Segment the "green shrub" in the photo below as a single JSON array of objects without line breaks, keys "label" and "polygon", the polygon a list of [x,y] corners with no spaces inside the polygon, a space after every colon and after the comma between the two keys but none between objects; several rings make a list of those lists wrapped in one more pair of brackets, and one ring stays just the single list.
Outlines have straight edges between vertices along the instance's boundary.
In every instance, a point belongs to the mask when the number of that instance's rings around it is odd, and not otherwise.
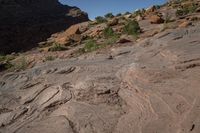
[{"label": "green shrub", "polygon": [[87,40],[83,49],[83,52],[89,52],[97,50],[99,47],[96,42],[95,40],[89,39],[91,40]]},{"label": "green shrub", "polygon": [[50,49],[48,50],[53,52],[55,51],[59,51],[68,50],[66,48],[57,43],[54,43],[52,47],[48,48]]},{"label": "green shrub", "polygon": [[119,37],[118,35],[115,35],[105,40],[105,46],[108,45],[110,45],[116,43]]},{"label": "green shrub", "polygon": [[112,13],[108,13],[103,17],[108,18],[113,18],[114,16]]},{"label": "green shrub", "polygon": [[110,27],[108,27],[104,29],[103,32],[104,37],[107,38],[114,36],[115,34],[112,28]]},{"label": "green shrub", "polygon": [[13,67],[13,64],[9,61],[5,62],[5,66],[4,64],[5,68],[5,69],[9,69]]},{"label": "green shrub", "polygon": [[137,36],[140,32],[141,30],[138,22],[134,20],[133,21],[129,21],[124,27],[124,32],[129,35]]},{"label": "green shrub", "polygon": [[116,14],[117,17],[122,16],[122,15],[123,14],[120,13]]},{"label": "green shrub", "polygon": [[103,17],[99,16],[94,19],[98,22],[96,23],[103,23],[108,21]]},{"label": "green shrub", "polygon": [[6,57],[7,56],[1,55],[0,56],[0,62],[5,61]]},{"label": "green shrub", "polygon": [[133,14],[136,16],[140,15],[141,17],[143,15],[145,11],[141,10],[137,10],[136,12],[135,10]]},{"label": "green shrub", "polygon": [[28,62],[24,56],[20,58],[17,62],[13,64],[13,69],[16,70],[25,70],[28,66]]},{"label": "green shrub", "polygon": [[5,61],[10,61],[16,58],[14,57],[16,56],[10,55],[0,55],[0,62]]},{"label": "green shrub", "polygon": [[108,27],[103,30],[103,34],[106,39],[105,41],[105,45],[108,45],[116,43],[117,39],[118,41],[119,36],[116,34],[115,33],[111,27]]},{"label": "green shrub", "polygon": [[198,6],[193,4],[193,5],[188,7],[189,13],[194,13],[198,7]]},{"label": "green shrub", "polygon": [[163,6],[159,5],[155,5],[156,10],[157,9],[159,9]]},{"label": "green shrub", "polygon": [[194,13],[198,7],[198,6],[193,4],[193,5],[187,7],[183,7],[177,10],[176,13],[177,16],[182,16],[192,13]]},{"label": "green shrub", "polygon": [[14,66],[12,64],[11,61],[15,59],[15,56],[13,55],[0,55],[0,63],[2,66],[2,70],[5,70],[10,68]]},{"label": "green shrub", "polygon": [[188,10],[184,8],[185,9],[178,9],[176,12],[176,16],[181,16],[186,15],[190,12]]}]

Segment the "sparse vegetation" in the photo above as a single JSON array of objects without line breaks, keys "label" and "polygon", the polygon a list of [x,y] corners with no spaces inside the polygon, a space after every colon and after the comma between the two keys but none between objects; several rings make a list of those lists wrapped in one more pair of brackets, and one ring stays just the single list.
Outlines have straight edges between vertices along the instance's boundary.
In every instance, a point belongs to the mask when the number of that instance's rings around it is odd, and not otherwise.
[{"label": "sparse vegetation", "polygon": [[133,15],[134,13],[134,16],[139,16],[137,15],[144,16],[145,10],[146,9],[144,9],[140,10],[134,11]]},{"label": "sparse vegetation", "polygon": [[123,14],[120,13],[116,14],[116,17],[123,16],[121,15]]},{"label": "sparse vegetation", "polygon": [[116,42],[119,37],[114,31],[111,27],[108,27],[104,29],[103,34],[106,39],[105,41],[105,45],[108,45],[116,43]]},{"label": "sparse vegetation", "polygon": [[98,24],[103,23],[108,21],[104,18],[105,17],[99,16],[94,19],[96,20]]},{"label": "sparse vegetation", "polygon": [[55,57],[51,56],[46,56],[45,59],[45,61],[51,61],[55,60]]},{"label": "sparse vegetation", "polygon": [[104,45],[107,46],[105,45],[110,45],[116,43],[119,37],[118,35],[115,35],[105,40]]},{"label": "sparse vegetation", "polygon": [[87,39],[84,47],[82,50],[84,52],[91,52],[97,50],[99,47],[96,42],[95,40],[91,39],[88,40]]},{"label": "sparse vegetation", "polygon": [[66,48],[57,43],[54,43],[52,47],[49,48],[49,51],[53,51],[51,52],[57,51],[61,51],[68,50]]},{"label": "sparse vegetation", "polygon": [[0,55],[0,62],[3,61],[10,61],[16,58],[14,57],[16,56],[10,55]]},{"label": "sparse vegetation", "polygon": [[124,32],[129,35],[132,35],[136,37],[138,36],[141,30],[138,22],[134,20],[133,21],[129,21],[124,27]]},{"label": "sparse vegetation", "polygon": [[192,5],[185,7],[183,7],[177,10],[176,13],[177,16],[183,16],[189,14],[194,13],[198,7],[197,5],[193,4]]},{"label": "sparse vegetation", "polygon": [[112,28],[110,27],[108,27],[104,29],[103,32],[104,37],[107,38],[114,36],[115,34]]},{"label": "sparse vegetation", "polygon": [[15,56],[11,55],[0,55],[0,64],[1,64],[3,68],[1,69],[5,69],[3,70],[8,69],[14,66],[12,64],[11,62],[14,58],[15,60]]},{"label": "sparse vegetation", "polygon": [[113,18],[114,16],[112,13],[108,13],[103,17],[108,18]]},{"label": "sparse vegetation", "polygon": [[18,59],[18,61],[13,64],[12,69],[15,70],[24,70],[28,67],[28,63],[27,59],[23,56],[22,57]]}]

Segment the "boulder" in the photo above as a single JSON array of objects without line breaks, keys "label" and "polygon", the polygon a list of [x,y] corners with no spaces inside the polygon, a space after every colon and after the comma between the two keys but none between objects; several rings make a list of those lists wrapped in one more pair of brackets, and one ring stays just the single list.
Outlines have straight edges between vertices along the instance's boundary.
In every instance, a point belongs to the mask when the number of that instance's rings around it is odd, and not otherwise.
[{"label": "boulder", "polygon": [[80,30],[80,26],[78,23],[77,25],[73,25],[65,31],[63,32],[52,35],[51,38],[47,39],[49,40],[48,43],[56,43],[62,45],[69,45],[73,43],[81,42],[82,38]]},{"label": "boulder", "polygon": [[128,35],[122,35],[121,37],[120,35],[120,39],[116,42],[119,43],[126,43],[134,41],[132,36]]},{"label": "boulder", "polygon": [[153,24],[160,24],[164,22],[164,19],[161,17],[157,15],[152,15],[149,19],[150,23]]},{"label": "boulder", "polygon": [[114,26],[118,24],[119,20],[116,18],[111,19],[113,20],[108,21],[107,25],[110,26]]},{"label": "boulder", "polygon": [[89,35],[89,37],[98,37],[101,33],[102,35],[102,31],[104,30],[100,29],[96,28],[98,29],[94,29]]},{"label": "boulder", "polygon": [[120,38],[117,42],[118,43],[123,43],[132,42],[128,39],[124,38]]},{"label": "boulder", "polygon": [[82,34],[83,37],[91,37],[94,38],[92,37],[97,38],[102,34],[102,32],[107,26],[107,24],[103,23],[101,24],[99,24],[92,27],[85,32],[83,33]]}]

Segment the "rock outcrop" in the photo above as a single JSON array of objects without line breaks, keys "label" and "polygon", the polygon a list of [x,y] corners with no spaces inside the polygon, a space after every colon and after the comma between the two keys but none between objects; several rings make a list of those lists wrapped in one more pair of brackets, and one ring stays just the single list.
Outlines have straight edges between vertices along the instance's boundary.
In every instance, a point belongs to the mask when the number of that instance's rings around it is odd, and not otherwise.
[{"label": "rock outcrop", "polygon": [[88,17],[86,13],[82,12],[79,8],[60,4],[57,0],[4,0],[0,0],[0,53],[8,53],[28,50],[38,45],[36,43],[46,40],[52,34],[63,30],[74,24],[81,22],[87,21]]},{"label": "rock outcrop", "polygon": [[[141,31],[140,35],[134,37],[123,32],[123,27],[126,23],[135,18],[119,18],[119,23],[111,27],[115,33],[121,31],[120,37],[117,42],[109,43],[109,38],[104,37],[104,29],[108,27],[108,22],[94,25],[89,22],[74,25],[64,31],[52,35],[48,41],[65,45],[67,41],[72,40],[74,41],[66,51],[37,52],[37,50],[32,50],[22,54],[17,58],[11,61],[18,62],[23,65],[16,65],[13,72],[7,71],[0,72],[0,133],[106,133],[200,133],[200,71],[200,22],[198,19],[200,14],[196,13],[190,13],[184,18],[177,18],[170,22],[165,15],[175,16],[176,12],[171,6],[164,6],[157,10],[157,14],[165,14],[161,17],[165,20],[165,23],[151,23],[149,18],[150,14],[144,17],[144,20],[138,21]],[[78,46],[72,37],[80,35],[84,38]],[[7,60],[12,57],[7,56],[0,60]],[[90,50],[94,47],[94,51]]]},{"label": "rock outcrop", "polygon": [[[114,48],[107,54],[100,54],[92,57],[92,53],[81,58],[73,58],[69,60],[61,60],[39,64],[34,68],[21,72],[8,73],[0,77],[0,132],[3,133],[56,133],[138,133],[176,133],[180,131],[180,133],[199,133],[200,129],[200,118],[199,114],[200,100],[199,88],[200,70],[200,64],[199,25],[185,29],[174,29],[170,32],[166,31],[161,34],[148,38],[141,42],[131,46],[123,44],[123,46]],[[112,54],[112,58],[108,57]]]}]

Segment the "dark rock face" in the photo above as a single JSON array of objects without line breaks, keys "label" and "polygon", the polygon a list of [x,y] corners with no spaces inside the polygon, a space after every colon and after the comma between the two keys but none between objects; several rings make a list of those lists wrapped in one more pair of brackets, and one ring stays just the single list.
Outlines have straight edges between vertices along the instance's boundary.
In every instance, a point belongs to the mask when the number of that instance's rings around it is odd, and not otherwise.
[{"label": "dark rock face", "polygon": [[38,42],[44,41],[47,38],[53,33],[61,31],[65,29],[74,24],[86,21],[88,20],[88,15],[80,10],[79,8],[60,4],[57,0],[0,0],[0,53],[8,53],[28,50],[36,46]]}]

